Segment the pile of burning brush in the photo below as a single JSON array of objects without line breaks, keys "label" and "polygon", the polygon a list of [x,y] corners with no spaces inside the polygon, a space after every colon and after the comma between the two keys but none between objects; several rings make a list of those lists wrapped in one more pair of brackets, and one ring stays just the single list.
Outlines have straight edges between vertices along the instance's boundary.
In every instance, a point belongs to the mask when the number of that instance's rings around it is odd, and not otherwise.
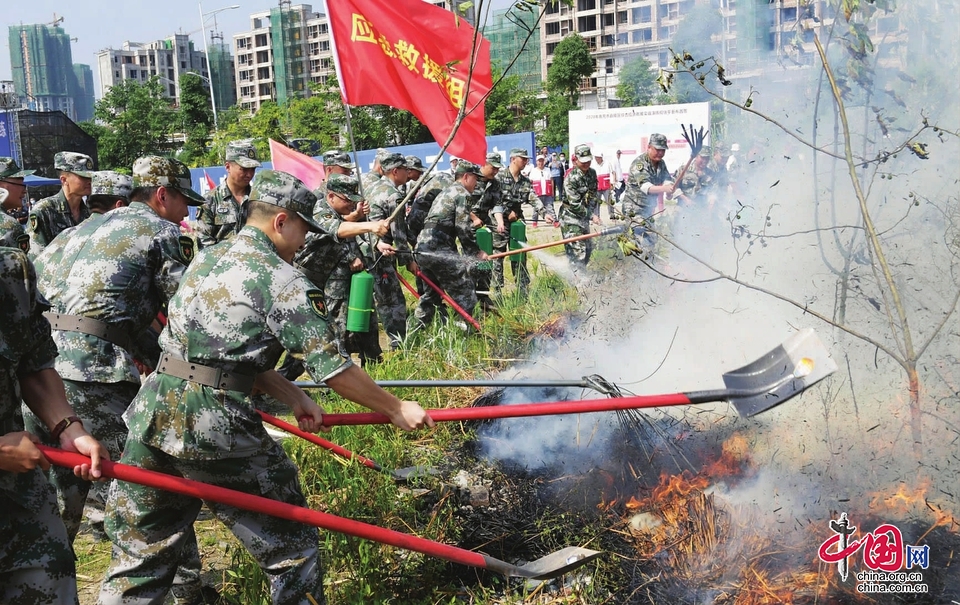
[{"label": "pile of burning brush", "polygon": [[[922,576],[930,591],[925,594],[876,595],[858,592],[855,576],[844,582],[834,567],[818,560],[816,547],[830,537],[827,523],[801,523],[778,534],[759,521],[758,504],[735,503],[726,496],[728,489],[749,478],[754,469],[749,458],[747,439],[736,433],[723,443],[721,456],[714,463],[706,463],[699,472],[662,473],[657,484],[624,501],[603,502],[600,507],[624,512],[621,524],[614,528],[636,552],[620,554],[629,559],[632,575],[628,603],[701,603],[751,605],[793,603],[950,603],[950,596],[960,592],[960,581],[950,563],[926,570]],[[951,514],[926,500],[924,487],[911,490],[901,486],[891,494],[877,494],[858,516],[865,532],[894,518],[915,519],[900,526],[918,542],[926,543],[943,558],[951,559],[960,546],[960,522]],[[863,567],[852,556],[853,576]],[[807,532],[806,540],[787,535],[794,532]]]}]

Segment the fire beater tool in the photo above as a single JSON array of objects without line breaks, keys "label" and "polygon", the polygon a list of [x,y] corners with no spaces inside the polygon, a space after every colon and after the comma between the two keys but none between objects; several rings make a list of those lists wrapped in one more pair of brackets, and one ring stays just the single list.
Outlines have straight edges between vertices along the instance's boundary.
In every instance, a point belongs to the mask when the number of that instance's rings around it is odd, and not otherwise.
[{"label": "fire beater tool", "polygon": [[674,182],[679,184],[693,161],[699,154],[703,147],[704,140],[709,131],[705,131],[702,126],[696,131],[691,123],[688,131],[686,126],[681,124],[684,138],[690,146],[690,157],[676,178]]},{"label": "fire beater tool", "polygon": [[[578,380],[527,379],[513,380],[379,380],[375,383],[384,388],[439,388],[462,387],[508,388],[554,387],[559,388],[589,388],[604,394],[611,394],[609,388],[602,386],[608,383],[598,375],[590,375]],[[295,385],[304,389],[313,389],[328,388],[325,384],[308,381],[296,381]]]},{"label": "fire beater tool", "polygon": [[[740,415],[747,417],[764,412],[786,401],[837,370],[837,365],[812,329],[804,329],[793,335],[780,345],[760,358],[738,369],[723,374],[724,389],[669,394],[630,396],[621,398],[521,404],[501,406],[426,410],[434,421],[461,421],[551,415],[573,414],[673,406],[725,401],[732,403]],[[389,424],[387,416],[376,413],[359,413],[355,414],[323,414],[323,425],[330,426],[377,424]]]},{"label": "fire beater tool", "polygon": [[622,226],[617,226],[604,229],[598,232],[586,234],[535,245],[493,254],[487,257],[491,260],[508,256],[542,249],[559,245],[593,238],[603,236],[617,235],[623,232],[625,228]]},{"label": "fire beater tool", "polygon": [[480,324],[466,311],[458,304],[445,292],[436,284],[431,280],[420,270],[416,268],[415,274],[429,287],[435,291],[438,295],[479,332],[483,331]]},{"label": "fire beater tool", "polygon": [[[514,565],[480,553],[350,519],[281,502],[259,496],[136,467],[104,460],[100,465],[104,476],[281,518],[425,554],[468,566],[483,568],[510,577],[537,579],[552,579],[575,569],[597,558],[601,552],[579,547],[567,547],[522,566]],[[90,462],[89,458],[75,453],[37,445],[52,464],[69,468]]]}]

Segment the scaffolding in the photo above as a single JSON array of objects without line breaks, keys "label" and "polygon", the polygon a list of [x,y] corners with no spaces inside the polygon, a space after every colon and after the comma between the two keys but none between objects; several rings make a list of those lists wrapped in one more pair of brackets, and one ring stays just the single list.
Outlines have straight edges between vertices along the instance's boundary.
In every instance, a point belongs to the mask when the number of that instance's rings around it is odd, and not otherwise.
[{"label": "scaffolding", "polygon": [[209,80],[212,84],[215,103],[217,108],[225,109],[234,106],[237,100],[233,58],[231,54],[230,46],[223,42],[223,36],[218,34],[212,34],[210,39],[214,40],[209,47],[208,66],[210,76]]},{"label": "scaffolding", "polygon": [[[482,30],[483,36],[490,42],[491,64],[504,69],[517,57],[505,75],[519,75],[521,88],[533,92],[540,92],[542,85],[540,51],[540,29],[537,23],[537,16],[535,12],[504,10],[493,11],[492,16]],[[527,32],[533,30],[532,35]]]},{"label": "scaffolding", "polygon": [[48,112],[39,112],[27,110],[18,110],[17,117],[22,168],[36,170],[40,176],[56,178],[58,173],[54,168],[54,156],[58,152],[67,150],[87,154],[97,163],[97,141],[60,111]]},{"label": "scaffolding", "polygon": [[289,0],[281,0],[279,7],[271,10],[271,43],[273,54],[274,79],[277,103],[282,104],[292,98],[305,95],[307,90],[307,76],[304,64],[305,53],[303,31],[304,25],[302,19],[301,12],[291,9]]}]

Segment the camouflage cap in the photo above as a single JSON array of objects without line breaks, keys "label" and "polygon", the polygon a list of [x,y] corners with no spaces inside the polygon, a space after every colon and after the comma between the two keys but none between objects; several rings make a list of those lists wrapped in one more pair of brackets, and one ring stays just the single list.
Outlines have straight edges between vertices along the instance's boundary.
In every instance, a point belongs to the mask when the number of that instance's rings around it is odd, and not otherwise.
[{"label": "camouflage cap", "polygon": [[486,163],[489,164],[495,168],[501,169],[505,167],[502,162],[502,157],[499,152],[491,152],[486,155]]},{"label": "camouflage cap", "polygon": [[510,152],[510,158],[519,157],[526,159],[529,159],[529,154],[527,150],[522,148],[513,148]]},{"label": "camouflage cap", "polygon": [[375,160],[382,163],[383,159],[392,154],[393,153],[383,148],[378,148],[376,151]]},{"label": "camouflage cap", "polygon": [[91,178],[94,167],[93,161],[91,157],[85,154],[74,152],[61,151],[56,154],[54,160],[54,168],[59,171],[72,173],[83,178]]},{"label": "camouflage cap", "polygon": [[399,153],[389,153],[380,159],[381,170],[388,171],[405,166],[406,162],[404,156]]},{"label": "camouflage cap", "polygon": [[136,160],[133,166],[133,187],[163,187],[175,189],[187,197],[189,206],[199,206],[203,204],[204,198],[192,189],[192,180],[189,168],[181,162],[175,159],[156,156],[144,156]]},{"label": "camouflage cap", "polygon": [[133,187],[133,180],[131,176],[126,175],[111,171],[98,171],[92,173],[92,182],[90,195],[100,195],[129,200]]},{"label": "camouflage cap", "polygon": [[414,170],[422,172],[425,170],[422,161],[418,156],[413,155],[405,156],[405,167],[409,170]]},{"label": "camouflage cap", "polygon": [[0,178],[6,179],[9,178],[22,178],[34,174],[35,171],[31,170],[21,170],[19,166],[13,158],[9,157],[0,157]]},{"label": "camouflage cap", "polygon": [[466,160],[459,160],[455,173],[457,177],[466,174],[473,174],[477,176],[481,176],[481,171],[479,166]]},{"label": "camouflage cap", "polygon": [[700,151],[698,155],[702,157],[708,157],[712,156],[712,151],[711,147],[703,146]]},{"label": "camouflage cap", "polygon": [[340,195],[355,203],[363,202],[363,198],[359,193],[359,181],[356,177],[338,174],[333,174],[326,180],[326,188],[328,193],[332,193]]},{"label": "camouflage cap", "polygon": [[262,165],[257,159],[256,149],[250,140],[239,140],[229,142],[226,148],[225,161],[235,163],[244,168],[257,168]]},{"label": "camouflage cap", "polygon": [[665,135],[659,133],[655,133],[650,135],[648,142],[648,145],[657,149],[664,150],[668,149],[667,139]]},{"label": "camouflage cap", "polygon": [[[250,184],[251,188],[248,200],[265,203],[296,212],[308,225],[309,231],[317,233],[323,229],[312,219],[313,208],[318,198],[297,178],[287,173],[274,170],[261,170],[254,177]],[[332,178],[341,175],[331,175]]]},{"label": "camouflage cap", "polygon": [[325,152],[322,157],[322,160],[325,166],[338,166],[347,169],[352,170],[356,167],[351,161],[349,154],[341,150],[337,149]]},{"label": "camouflage cap", "polygon": [[593,158],[589,145],[583,144],[579,144],[574,149],[574,155],[578,160],[586,162],[591,161]]}]

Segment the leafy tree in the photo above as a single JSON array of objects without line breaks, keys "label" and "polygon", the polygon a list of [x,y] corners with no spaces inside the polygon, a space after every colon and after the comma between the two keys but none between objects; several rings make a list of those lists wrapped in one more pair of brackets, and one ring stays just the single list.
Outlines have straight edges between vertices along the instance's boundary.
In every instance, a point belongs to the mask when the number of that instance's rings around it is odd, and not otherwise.
[{"label": "leafy tree", "polygon": [[131,80],[125,80],[109,89],[102,99],[95,104],[95,116],[102,126],[97,135],[99,160],[103,169],[130,171],[135,160],[143,155],[161,153],[168,144],[171,133],[176,130],[177,119],[168,99],[164,98],[162,85],[156,76],[143,83]]},{"label": "leafy tree", "polygon": [[549,92],[545,104],[545,115],[546,127],[539,138],[545,146],[561,146],[566,145],[569,139],[569,112],[576,109],[576,103],[568,97],[558,92]]},{"label": "leafy tree", "polygon": [[181,76],[180,81],[181,92],[180,96],[179,119],[182,131],[186,136],[185,144],[179,155],[179,159],[190,165],[202,165],[197,162],[205,156],[210,137],[211,128],[213,124],[213,118],[210,94],[201,77],[193,73],[188,73]]},{"label": "leafy tree", "polygon": [[486,130],[488,135],[506,134],[533,130],[536,122],[543,117],[543,103],[532,93],[521,88],[519,75],[504,76],[501,80],[501,71],[495,66],[493,73],[493,80],[495,84],[485,102],[485,112]]},{"label": "leafy tree", "polygon": [[619,82],[616,89],[617,95],[624,106],[639,106],[652,104],[659,91],[656,81],[656,73],[652,69],[652,65],[643,55],[638,55],[623,65],[619,73]]},{"label": "leafy tree", "polygon": [[547,81],[549,90],[564,94],[569,100],[573,101],[577,99],[582,80],[593,73],[595,66],[594,60],[590,54],[590,50],[585,40],[577,34],[571,34],[559,43],[555,49],[553,61],[548,71]]}]

